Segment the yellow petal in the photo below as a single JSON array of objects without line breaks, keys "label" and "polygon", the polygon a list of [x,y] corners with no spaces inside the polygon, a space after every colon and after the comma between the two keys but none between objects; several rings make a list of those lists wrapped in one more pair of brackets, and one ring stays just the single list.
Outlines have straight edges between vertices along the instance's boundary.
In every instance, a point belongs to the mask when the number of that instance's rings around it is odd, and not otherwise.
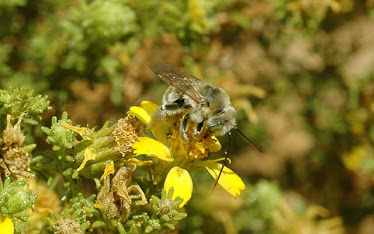
[{"label": "yellow petal", "polygon": [[[241,178],[235,173],[230,169],[226,167],[224,167],[223,171],[220,178],[218,182],[225,190],[235,197],[238,195],[240,195],[240,191],[245,189],[245,185]],[[222,164],[212,161],[205,161],[204,164],[206,168],[210,174],[214,179],[218,179],[217,178],[222,166]]]},{"label": "yellow petal", "polygon": [[162,143],[166,143],[167,141],[167,134],[169,129],[169,125],[165,122],[160,122],[162,123],[159,123],[155,126],[153,127],[151,131],[154,136],[158,141]]},{"label": "yellow petal", "polygon": [[133,149],[135,149],[134,153],[137,155],[141,155],[143,154],[147,155],[151,157],[155,157],[165,161],[172,161],[174,160],[171,155],[171,153],[168,147],[161,143],[151,138],[147,137],[139,137],[138,142],[132,145]]},{"label": "yellow petal", "polygon": [[112,174],[114,174],[115,170],[114,166],[114,162],[112,161],[110,161],[110,163],[106,165],[104,172],[101,178],[99,179],[102,180],[103,180],[107,178]]},{"label": "yellow petal", "polygon": [[97,155],[97,151],[95,149],[91,148],[86,148],[84,152],[84,159],[83,161],[77,170],[78,171],[82,170],[85,166],[88,161],[91,160],[95,160]]},{"label": "yellow petal", "polygon": [[126,113],[128,114],[136,117],[143,123],[147,125],[150,123],[151,117],[142,107],[136,106],[132,106],[128,112]]},{"label": "yellow petal", "polygon": [[102,210],[106,209],[105,208],[102,204],[94,204],[94,206],[93,204],[94,208]]},{"label": "yellow petal", "polygon": [[0,216],[0,227],[1,233],[6,234],[13,234],[14,232],[14,226],[12,220],[6,217],[2,216]]},{"label": "yellow petal", "polygon": [[83,139],[84,140],[92,140],[93,138],[93,134],[92,130],[89,129],[84,127],[79,127],[70,125],[66,123],[60,123],[60,125],[68,129],[72,130],[80,135]]},{"label": "yellow petal", "polygon": [[153,161],[149,160],[140,160],[136,158],[131,158],[125,161],[129,164],[135,164],[137,166],[147,166],[152,165]]},{"label": "yellow petal", "polygon": [[[127,114],[134,116],[140,120],[143,124],[149,125],[152,119],[152,117],[155,112],[158,108],[158,105],[152,102],[148,101],[142,101],[140,106],[135,106],[131,107]],[[169,125],[165,122],[163,121],[159,121],[150,129],[152,133],[159,142],[165,143],[166,141],[166,133],[167,133],[169,129]]]},{"label": "yellow petal", "polygon": [[208,143],[207,144],[210,152],[218,152],[222,147],[220,143],[216,137],[214,136],[207,138]]},{"label": "yellow petal", "polygon": [[157,109],[158,107],[158,105],[152,102],[148,101],[142,101],[141,104],[141,106],[132,106],[128,112],[127,113],[127,114],[132,115],[136,117],[142,122],[147,125],[150,123],[151,119],[152,116]]},{"label": "yellow petal", "polygon": [[174,188],[174,192],[172,198],[173,199],[174,199],[178,196],[182,198],[183,202],[179,205],[179,207],[183,207],[190,199],[192,195],[193,185],[193,184],[192,180],[188,171],[179,167],[176,166],[171,169],[168,174],[165,181],[164,186],[165,189],[167,194],[172,186]]},{"label": "yellow petal", "polygon": [[141,103],[141,107],[146,111],[149,116],[152,116],[158,108],[158,105],[152,102],[148,101],[142,101]]}]

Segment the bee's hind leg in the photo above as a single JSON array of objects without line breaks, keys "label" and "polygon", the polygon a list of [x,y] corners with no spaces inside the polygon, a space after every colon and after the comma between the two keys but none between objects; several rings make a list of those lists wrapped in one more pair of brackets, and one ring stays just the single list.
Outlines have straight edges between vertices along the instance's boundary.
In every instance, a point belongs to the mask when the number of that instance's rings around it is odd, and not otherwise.
[{"label": "bee's hind leg", "polygon": [[163,104],[160,106],[159,107],[153,115],[151,119],[152,119],[150,124],[147,125],[148,129],[152,129],[158,122],[162,121],[166,121],[169,119],[167,118],[173,117],[182,113],[183,109],[181,107],[180,109],[180,104],[178,100],[174,101],[176,102],[167,102]]}]

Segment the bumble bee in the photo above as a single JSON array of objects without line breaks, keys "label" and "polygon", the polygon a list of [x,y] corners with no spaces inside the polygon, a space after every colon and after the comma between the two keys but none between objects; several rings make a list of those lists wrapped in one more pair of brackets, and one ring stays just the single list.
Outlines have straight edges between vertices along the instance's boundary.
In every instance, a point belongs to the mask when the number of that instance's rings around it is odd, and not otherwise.
[{"label": "bumble bee", "polygon": [[[221,136],[228,133],[229,137],[229,145],[231,137],[231,130],[234,129],[252,146],[258,150],[262,151],[242,133],[237,129],[236,116],[236,111],[232,104],[229,96],[223,89],[173,67],[173,66],[163,63],[150,63],[149,67],[160,79],[169,85],[163,96],[161,105],[154,114],[150,126],[156,125],[158,121],[164,121],[171,117],[182,116],[180,126],[180,140],[183,142],[189,142],[187,131],[192,124],[193,131],[192,136],[196,141],[209,134],[217,136]],[[223,170],[226,160],[224,160],[222,167],[212,191],[216,185]]]}]

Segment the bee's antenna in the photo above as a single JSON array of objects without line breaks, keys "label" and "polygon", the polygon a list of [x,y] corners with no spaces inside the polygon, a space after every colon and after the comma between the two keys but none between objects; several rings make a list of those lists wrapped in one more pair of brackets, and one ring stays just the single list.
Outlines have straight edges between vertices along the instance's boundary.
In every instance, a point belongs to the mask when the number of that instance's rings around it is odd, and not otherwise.
[{"label": "bee's antenna", "polygon": [[224,160],[222,164],[222,166],[215,182],[212,188],[209,192],[208,194],[210,194],[216,187],[218,183],[224,168],[231,148],[231,132],[229,132],[228,135],[229,139],[228,140],[228,147]]},{"label": "bee's antenna", "polygon": [[253,142],[247,137],[237,128],[235,128],[236,132],[249,144],[254,148],[260,152],[264,152],[264,150],[262,149]]}]

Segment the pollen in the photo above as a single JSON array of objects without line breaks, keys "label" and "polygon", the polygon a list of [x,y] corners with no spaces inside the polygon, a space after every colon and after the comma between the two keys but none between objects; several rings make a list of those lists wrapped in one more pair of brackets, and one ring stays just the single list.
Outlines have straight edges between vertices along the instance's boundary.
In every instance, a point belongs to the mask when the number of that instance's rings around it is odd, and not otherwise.
[{"label": "pollen", "polygon": [[137,142],[139,137],[142,133],[143,132],[143,128],[141,122],[137,120],[134,116],[129,115],[124,118],[120,119],[117,124],[117,126],[113,132],[113,135],[116,142],[118,151],[120,152],[122,156],[126,155],[129,152],[133,151],[132,145]]}]

